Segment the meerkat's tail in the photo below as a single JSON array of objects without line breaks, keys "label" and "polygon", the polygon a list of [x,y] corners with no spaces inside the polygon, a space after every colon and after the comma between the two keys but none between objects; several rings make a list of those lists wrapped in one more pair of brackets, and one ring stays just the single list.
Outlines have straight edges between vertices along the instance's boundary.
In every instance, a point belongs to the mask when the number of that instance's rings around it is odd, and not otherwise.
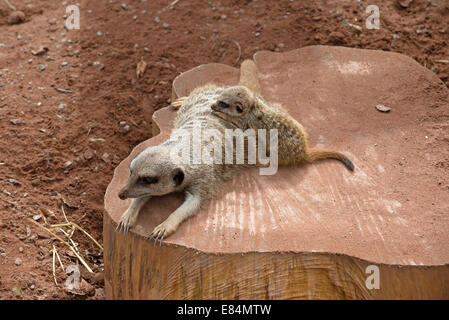
[{"label": "meerkat's tail", "polygon": [[240,70],[240,76],[239,85],[241,85],[245,86],[249,89],[256,93],[261,93],[260,83],[259,81],[258,74],[258,70],[256,65],[253,60],[247,59],[242,62]]},{"label": "meerkat's tail", "polygon": [[309,148],[306,157],[306,161],[310,163],[322,159],[336,159],[342,162],[350,171],[354,171],[354,165],[351,160],[344,155],[336,151],[325,149],[323,149]]}]

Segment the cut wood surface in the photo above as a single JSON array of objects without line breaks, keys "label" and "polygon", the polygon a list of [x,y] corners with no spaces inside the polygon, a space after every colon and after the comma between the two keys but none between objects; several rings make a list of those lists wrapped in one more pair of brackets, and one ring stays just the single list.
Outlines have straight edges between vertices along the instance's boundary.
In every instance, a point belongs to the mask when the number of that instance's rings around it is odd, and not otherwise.
[{"label": "cut wood surface", "polygon": [[[136,226],[126,235],[114,231],[116,224],[131,201],[121,201],[116,194],[128,179],[128,162],[147,146],[159,144],[169,136],[176,110],[171,107],[161,109],[153,115],[157,136],[142,143],[119,165],[105,195],[104,237],[106,293],[109,298],[159,299],[170,298],[184,299],[259,298],[285,299],[306,298],[449,298],[449,192],[441,182],[449,175],[447,140],[447,115],[449,111],[449,90],[434,74],[406,56],[388,52],[321,46],[312,46],[284,53],[259,52],[254,57],[259,73],[262,94],[267,100],[281,103],[308,130],[311,146],[328,147],[345,153],[355,164],[355,172],[350,172],[339,162],[330,160],[297,167],[280,168],[275,176],[260,176],[257,169],[248,170],[225,184],[215,199],[207,203],[199,214],[183,223],[176,233],[164,240],[161,247],[146,239],[156,225],[162,222],[183,201],[182,193],[151,199],[142,210]],[[172,99],[189,94],[195,87],[210,82],[222,85],[236,85],[239,80],[239,70],[225,65],[206,64],[179,75],[174,81]],[[365,285],[367,266],[373,264],[380,267],[380,289],[368,290]],[[390,107],[390,113],[381,113],[375,107],[380,104]]]}]

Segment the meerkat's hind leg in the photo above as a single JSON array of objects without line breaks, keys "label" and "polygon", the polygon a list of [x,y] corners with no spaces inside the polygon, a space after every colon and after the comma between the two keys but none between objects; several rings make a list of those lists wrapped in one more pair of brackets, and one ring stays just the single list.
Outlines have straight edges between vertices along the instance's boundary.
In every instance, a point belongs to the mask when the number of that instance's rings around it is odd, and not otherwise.
[{"label": "meerkat's hind leg", "polygon": [[182,97],[181,97],[172,102],[171,104],[175,109],[179,109],[180,108],[182,104],[187,98],[186,96]]},{"label": "meerkat's hind leg", "polygon": [[151,197],[149,196],[147,197],[137,198],[133,199],[130,205],[126,211],[123,214],[118,224],[117,223],[116,232],[118,229],[121,231],[123,230],[125,234],[128,232],[129,228],[133,226],[137,220],[140,210],[143,206]]},{"label": "meerkat's hind leg", "polygon": [[154,228],[149,238],[154,240],[155,245],[158,239],[161,245],[162,240],[167,237],[174,233],[182,222],[188,218],[197,214],[201,207],[201,199],[199,195],[191,193],[187,191],[185,200],[182,205],[178,208],[163,222]]}]

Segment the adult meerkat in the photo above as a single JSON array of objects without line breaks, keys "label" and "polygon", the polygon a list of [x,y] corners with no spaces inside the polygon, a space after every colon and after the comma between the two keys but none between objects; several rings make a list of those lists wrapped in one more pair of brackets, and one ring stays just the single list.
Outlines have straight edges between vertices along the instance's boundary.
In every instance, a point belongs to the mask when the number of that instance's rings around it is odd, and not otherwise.
[{"label": "adult meerkat", "polygon": [[284,165],[294,165],[306,162],[311,163],[321,159],[336,159],[340,161],[350,170],[354,171],[354,165],[346,156],[339,152],[332,150],[325,149],[309,148],[308,143],[308,136],[304,128],[279,105],[265,101],[261,95],[249,89],[245,86],[236,86],[226,88],[211,107],[214,115],[230,123],[243,130],[252,129],[278,129],[278,154],[279,164]]},{"label": "adult meerkat", "polygon": [[[174,232],[184,220],[198,213],[204,202],[213,197],[223,181],[232,177],[237,171],[245,166],[237,165],[208,163],[192,164],[193,152],[190,152],[190,161],[184,162],[174,161],[172,157],[174,150],[183,150],[187,143],[175,133],[177,129],[181,129],[193,136],[195,126],[199,126],[202,130],[211,129],[218,130],[222,138],[226,128],[235,128],[232,124],[212,115],[210,107],[226,88],[213,85],[207,85],[196,89],[187,97],[183,98],[175,120],[173,132],[170,139],[159,145],[147,148],[135,157],[129,165],[130,175],[126,184],[119,193],[119,197],[123,200],[132,197],[132,203],[122,216],[117,227],[126,231],[135,224],[140,210],[151,197],[163,195],[182,190],[185,194],[185,200],[182,205],[173,212],[166,220],[156,227],[149,237],[161,241]],[[190,141],[187,148],[191,148]],[[203,141],[203,145],[208,143]]]}]

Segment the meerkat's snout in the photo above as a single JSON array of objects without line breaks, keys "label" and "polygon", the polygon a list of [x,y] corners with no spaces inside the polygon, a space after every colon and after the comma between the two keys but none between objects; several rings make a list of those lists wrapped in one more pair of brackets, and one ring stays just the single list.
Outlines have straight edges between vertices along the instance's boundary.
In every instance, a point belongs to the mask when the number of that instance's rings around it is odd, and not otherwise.
[{"label": "meerkat's snout", "polygon": [[164,145],[159,145],[147,149],[142,152],[135,158],[131,162],[129,167],[130,173],[127,183],[118,193],[118,197],[123,200],[130,198],[139,198],[153,196],[160,196],[182,189],[188,179],[181,164],[174,163],[171,159],[170,151],[171,149]]},{"label": "meerkat's snout", "polygon": [[228,109],[230,107],[228,103],[219,100],[211,106],[211,108],[213,111],[220,112],[225,109]]},{"label": "meerkat's snout", "polygon": [[251,107],[249,103],[251,99],[251,93],[247,88],[240,86],[229,88],[223,92],[217,100],[211,107],[215,114],[224,117],[229,117],[240,118],[246,115]]}]

